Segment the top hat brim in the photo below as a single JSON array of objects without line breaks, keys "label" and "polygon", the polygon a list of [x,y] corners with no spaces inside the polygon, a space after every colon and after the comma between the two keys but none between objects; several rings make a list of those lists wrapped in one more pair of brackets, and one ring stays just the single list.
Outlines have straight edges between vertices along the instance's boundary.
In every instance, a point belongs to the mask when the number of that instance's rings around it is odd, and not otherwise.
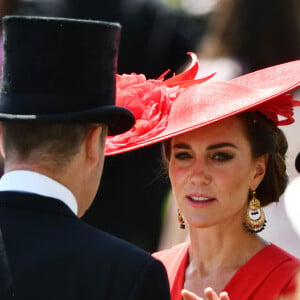
[{"label": "top hat brim", "polygon": [[291,62],[267,68],[241,76],[229,81],[212,81],[194,85],[187,88],[172,104],[166,125],[160,132],[153,135],[148,134],[147,138],[137,136],[133,136],[131,144],[128,140],[126,144],[118,144],[118,140],[113,138],[107,141],[106,155],[113,155],[122,153],[150,145],[196,129],[249,110],[253,110],[260,105],[272,100],[277,97],[285,94],[299,87],[300,83],[299,77],[300,71],[300,60]]},{"label": "top hat brim", "polygon": [[128,109],[118,106],[112,105],[108,106],[100,107],[82,111],[57,114],[36,115],[34,114],[20,114],[0,113],[0,121],[12,122],[33,123],[37,124],[54,123],[93,123],[108,124],[108,134],[112,136],[123,133],[128,130],[134,125],[135,119],[132,113]]}]

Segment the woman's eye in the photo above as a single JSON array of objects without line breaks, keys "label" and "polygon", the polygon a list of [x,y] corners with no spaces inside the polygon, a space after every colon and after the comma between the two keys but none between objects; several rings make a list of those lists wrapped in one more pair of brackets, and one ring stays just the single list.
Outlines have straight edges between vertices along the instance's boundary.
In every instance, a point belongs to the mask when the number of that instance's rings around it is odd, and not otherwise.
[{"label": "woman's eye", "polygon": [[178,152],[174,154],[174,156],[175,158],[180,160],[188,158],[191,158],[191,155],[189,153],[185,152]]},{"label": "woman's eye", "polygon": [[219,152],[217,153],[215,153],[212,157],[212,159],[218,162],[225,162],[232,159],[234,157],[231,154]]}]

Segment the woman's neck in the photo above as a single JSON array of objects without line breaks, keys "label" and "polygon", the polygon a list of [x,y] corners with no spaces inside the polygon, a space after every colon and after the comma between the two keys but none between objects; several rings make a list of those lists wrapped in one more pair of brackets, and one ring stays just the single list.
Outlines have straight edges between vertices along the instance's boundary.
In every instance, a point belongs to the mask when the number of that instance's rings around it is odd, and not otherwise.
[{"label": "woman's neck", "polygon": [[215,226],[209,228],[203,229],[190,228],[190,241],[191,243],[189,257],[190,255],[189,264],[193,265],[200,273],[207,274],[223,268],[237,269],[249,260],[253,256],[263,248],[267,243],[261,239],[258,235],[246,232],[242,227],[237,230],[230,230]]},{"label": "woman's neck", "polygon": [[212,227],[204,229],[190,229],[190,239],[189,260],[185,275],[185,280],[184,287],[200,296],[204,297],[203,292],[206,287],[212,287],[217,293],[221,292],[239,268],[258,252],[265,247],[267,243],[258,236],[244,231],[244,229],[238,230],[224,230]]}]

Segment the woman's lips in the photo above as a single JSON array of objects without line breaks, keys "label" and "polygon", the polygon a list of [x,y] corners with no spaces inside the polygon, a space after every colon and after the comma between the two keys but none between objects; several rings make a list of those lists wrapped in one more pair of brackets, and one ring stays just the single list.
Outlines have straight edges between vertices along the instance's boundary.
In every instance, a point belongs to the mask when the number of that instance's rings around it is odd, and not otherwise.
[{"label": "woman's lips", "polygon": [[202,196],[196,195],[188,195],[186,198],[188,199],[190,204],[194,207],[204,207],[209,205],[216,200],[216,198],[200,195]]}]

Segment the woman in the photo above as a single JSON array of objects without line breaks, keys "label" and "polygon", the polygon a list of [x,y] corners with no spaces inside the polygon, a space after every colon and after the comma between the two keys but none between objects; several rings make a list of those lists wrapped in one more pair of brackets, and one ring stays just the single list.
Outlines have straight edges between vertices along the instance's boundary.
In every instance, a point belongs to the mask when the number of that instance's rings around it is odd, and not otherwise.
[{"label": "woman", "polygon": [[[172,78],[172,84],[167,80],[163,89],[163,82],[158,80],[156,87],[145,87],[148,82],[144,80],[124,89],[118,84],[118,104],[131,108],[138,120],[135,128],[129,133],[108,139],[106,153],[111,154],[121,153],[157,142],[163,141],[172,189],[178,208],[178,224],[189,231],[189,241],[152,255],[164,262],[169,277],[172,299],[197,299],[196,295],[210,299],[273,299],[293,293],[296,289],[294,278],[300,266],[299,260],[268,241],[264,241],[257,234],[267,225],[262,207],[278,201],[287,184],[287,178],[284,159],[287,148],[287,143],[284,135],[278,126],[293,123],[293,107],[300,105],[289,92],[299,86],[300,60],[279,65],[242,76],[226,82],[194,81],[188,76]],[[194,292],[194,296],[188,293],[185,289]],[[191,69],[199,65],[195,63]]]}]

